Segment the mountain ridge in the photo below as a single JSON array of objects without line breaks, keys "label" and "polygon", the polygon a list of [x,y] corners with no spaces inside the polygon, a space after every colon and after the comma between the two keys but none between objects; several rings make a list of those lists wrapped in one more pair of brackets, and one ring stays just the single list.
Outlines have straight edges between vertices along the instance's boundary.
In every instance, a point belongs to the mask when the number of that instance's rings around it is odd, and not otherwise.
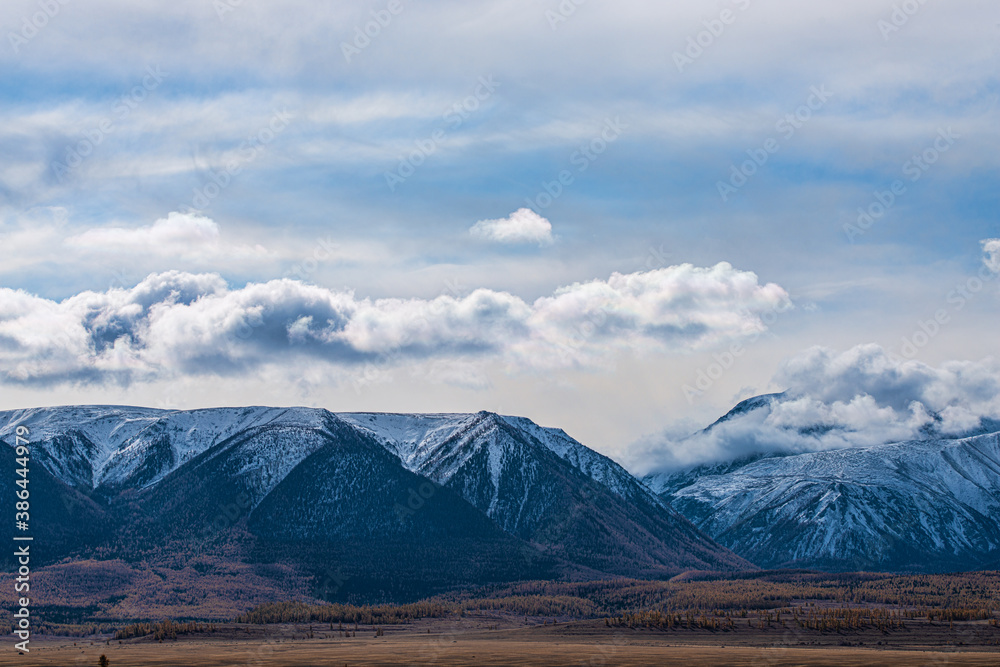
[{"label": "mountain ridge", "polygon": [[[811,452],[759,451],[726,461],[645,476],[642,482],[706,533],[745,558],[764,568],[808,567],[826,570],[923,571],[933,572],[1000,567],[1000,532],[993,517],[1000,513],[1000,427],[996,420],[981,418],[978,426],[954,437],[935,437]],[[771,394],[744,401],[711,426],[769,406],[785,395]]]},{"label": "mountain ridge", "polygon": [[[689,570],[738,571],[755,567],[713,541],[614,462],[580,444],[560,430],[545,429],[527,419],[490,413],[414,415],[383,413],[338,413],[320,408],[234,407],[186,411],[124,406],[69,406],[0,412],[0,437],[10,445],[15,424],[29,426],[33,460],[66,497],[85,497],[104,529],[94,541],[65,539],[52,559],[121,558],[128,562],[183,562],[187,553],[219,553],[249,565],[285,558],[292,569],[317,578],[331,567],[348,569],[352,583],[338,592],[358,601],[417,595],[421,582],[440,587],[535,578],[633,576],[664,578]],[[42,518],[58,527],[66,518],[54,510]]]}]

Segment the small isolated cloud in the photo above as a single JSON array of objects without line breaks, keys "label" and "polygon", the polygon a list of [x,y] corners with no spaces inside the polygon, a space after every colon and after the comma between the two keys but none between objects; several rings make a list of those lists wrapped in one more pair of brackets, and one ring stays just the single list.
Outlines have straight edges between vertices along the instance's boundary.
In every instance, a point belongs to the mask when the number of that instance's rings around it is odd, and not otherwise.
[{"label": "small isolated cloud", "polygon": [[252,373],[276,365],[295,373],[323,364],[364,374],[369,368],[439,362],[438,374],[447,377],[464,363],[501,360],[515,373],[605,364],[616,353],[678,352],[762,331],[762,314],[788,305],[788,294],[776,284],[759,285],[756,275],[722,263],[709,269],[683,265],[568,286],[531,303],[506,292],[478,289],[464,297],[440,296],[433,299],[359,299],[350,291],[337,291],[286,279],[231,289],[219,275],[172,272],[151,275],[134,288],[84,292],[60,302],[9,289],[0,289],[0,382],[51,385],[69,381],[86,383],[151,381],[165,377],[211,374],[229,376]]},{"label": "small isolated cloud", "polygon": [[787,391],[762,402],[760,408],[747,411],[687,437],[664,436],[645,439],[637,447],[656,468],[674,470],[700,464],[728,461],[751,455],[793,453],[847,448],[940,437],[957,437],[971,433],[1000,419],[1000,362],[992,358],[980,362],[954,361],[934,367],[915,360],[896,359],[876,344],[863,344],[840,353],[821,347],[811,348],[785,362],[773,381]]},{"label": "small isolated cloud", "polygon": [[984,263],[992,272],[1000,273],[1000,239],[985,239],[982,243],[984,254]]},{"label": "small isolated cloud", "polygon": [[507,244],[521,244],[536,243],[540,245],[547,245],[553,243],[552,226],[548,220],[527,208],[521,208],[514,212],[507,218],[492,220],[483,220],[478,222],[470,228],[470,232],[474,237],[491,242]]},{"label": "small isolated cloud", "polygon": [[152,225],[137,228],[109,227],[91,229],[67,239],[66,244],[77,249],[94,252],[123,253],[194,259],[260,257],[268,254],[262,246],[228,245],[223,241],[218,224],[209,218],[195,214],[172,212],[166,217],[155,221]]}]

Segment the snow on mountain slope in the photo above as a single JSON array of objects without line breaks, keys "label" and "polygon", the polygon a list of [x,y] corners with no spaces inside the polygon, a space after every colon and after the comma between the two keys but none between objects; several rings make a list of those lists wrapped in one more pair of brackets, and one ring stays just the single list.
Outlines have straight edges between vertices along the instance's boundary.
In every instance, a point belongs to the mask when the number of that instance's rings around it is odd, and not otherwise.
[{"label": "snow on mountain slope", "polygon": [[31,428],[31,439],[42,451],[41,462],[50,472],[72,486],[116,488],[148,486],[157,482],[179,466],[237,433],[253,428],[279,424],[309,428],[320,428],[326,411],[303,408],[215,408],[187,411],[174,411],[118,406],[75,406],[0,412],[0,438],[10,440],[14,426],[22,424]]},{"label": "snow on mountain slope", "polygon": [[763,454],[755,454],[730,461],[713,464],[704,464],[693,467],[672,472],[651,473],[645,476],[641,480],[646,487],[656,494],[665,498],[672,493],[693,483],[697,480],[704,477],[723,475],[743,467],[750,463],[765,458],[779,458],[785,454],[777,454],[770,456]]},{"label": "snow on mountain slope", "polygon": [[[325,419],[317,422],[314,418],[324,416],[322,411],[314,411],[304,419],[298,419],[303,415],[294,414],[245,428],[214,446],[184,469],[206,467],[216,470],[218,475],[238,484],[241,492],[247,495],[250,508],[255,507],[301,463],[317,451],[340,439],[343,432],[355,433],[354,428],[341,422],[333,414],[325,413]],[[373,442],[372,446],[392,460],[397,460]]]},{"label": "snow on mountain slope", "polygon": [[540,466],[531,445],[503,427],[507,424],[498,415],[482,412],[475,415],[458,429],[433,447],[422,450],[416,459],[419,463],[418,471],[441,485],[446,485],[457,477],[462,477],[456,484],[462,495],[478,506],[507,530],[515,533],[536,518],[541,512],[530,512],[529,496],[540,490]]},{"label": "snow on mountain slope", "polygon": [[1000,514],[1000,432],[956,440],[918,441],[760,459],[714,474],[695,475],[687,484],[665,492],[664,498],[712,537],[762,567],[814,566],[834,569],[915,570],[966,569],[1000,565],[1000,529],[995,518]]},{"label": "snow on mountain slope", "polygon": [[[526,552],[530,567],[538,557],[612,576],[670,576],[689,569],[730,570],[753,567],[706,536],[608,458],[590,451],[558,429],[544,429],[527,420],[488,413],[423,415],[335,414],[317,408],[219,408],[185,412],[90,406],[0,413],[0,432],[11,445],[11,431],[18,422],[30,426],[37,460],[68,484],[97,490],[96,499],[117,511],[130,513],[133,501],[143,508],[136,534],[186,534],[206,523],[206,513],[236,506],[263,535],[258,514],[276,506],[304,519],[281,535],[316,543],[340,535],[392,533],[383,524],[412,513],[414,531],[428,538],[446,524],[449,511],[471,526],[475,515],[509,537],[489,537]],[[440,526],[422,507],[441,504]],[[122,521],[123,530],[132,539],[132,518]],[[337,523],[350,516],[354,533]],[[366,504],[359,504],[359,489],[366,489]],[[299,507],[294,500],[307,498],[312,505]]]},{"label": "snow on mountain slope", "polygon": [[585,474],[625,499],[635,500],[640,497],[659,500],[656,494],[652,493],[630,473],[612,459],[586,447],[559,428],[540,427],[528,418],[504,416],[504,420],[530,437]]},{"label": "snow on mountain slope", "polygon": [[[911,402],[915,428],[898,429],[882,428],[881,423],[892,415],[873,403],[863,401],[853,408],[842,402],[825,407],[800,396],[783,392],[755,396],[742,401],[710,425],[683,438],[662,444],[661,449],[673,457],[666,470],[645,475],[641,481],[658,495],[669,494],[701,476],[723,474],[759,459],[887,444],[908,440],[931,441],[954,440],[1000,431],[1000,420],[980,415],[974,424],[952,425],[946,429],[945,414],[919,409]],[[844,414],[865,414],[868,409],[883,410],[871,419],[870,428],[861,428],[844,420]]]},{"label": "snow on mountain slope", "polygon": [[[516,534],[518,529],[537,520],[538,512],[525,514],[528,497],[538,490],[538,467],[533,455],[532,446],[546,452],[542,446],[511,435],[504,427],[513,430],[500,416],[486,412],[464,415],[406,415],[362,414],[340,415],[344,419],[370,432],[391,451],[395,452],[407,468],[425,476],[441,485],[446,485],[471,464],[482,468],[483,475],[466,475],[458,490],[465,498],[484,511],[504,528]],[[516,477],[518,484],[509,485],[508,480]],[[513,499],[517,508],[506,506]]]},{"label": "snow on mountain slope", "polygon": [[[321,430],[330,415],[324,411],[306,408],[277,408],[250,407],[246,408],[214,408],[201,410],[169,412],[115,452],[101,471],[100,485],[117,487],[153,484],[181,465],[233,437],[244,437],[249,433],[271,432],[268,442],[275,451],[267,457],[273,460],[271,473],[280,477],[288,468],[311,451],[310,447],[297,445],[295,438],[282,438],[281,432],[308,432]],[[246,465],[259,467],[261,460]],[[268,444],[258,444],[258,448],[267,449]],[[162,465],[149,465],[160,460]]]},{"label": "snow on mountain slope", "polygon": [[[0,412],[0,438],[9,439],[16,423],[28,425],[33,439],[45,453],[40,462],[51,472],[73,486],[111,489],[154,484],[179,466],[238,433],[262,426],[319,428],[330,413],[312,408],[215,408],[187,411],[176,411],[124,406],[74,406]],[[437,478],[444,483],[475,451],[460,445],[444,457],[441,444],[476,420],[478,414],[430,414],[342,413],[336,416],[371,433],[411,471],[427,471],[432,467]],[[503,417],[507,424],[527,435],[534,444],[546,448],[624,498],[646,491],[620,465],[580,444],[560,429],[544,428],[525,418]],[[491,455],[495,472],[500,469],[503,453],[498,450]],[[452,470],[433,462],[443,457],[452,464]]]},{"label": "snow on mountain slope", "polygon": [[103,467],[119,447],[153,423],[163,411],[152,409],[121,406],[70,406],[72,407],[40,408],[0,412],[0,438],[12,443],[14,430],[19,425],[29,426],[31,441],[42,448],[41,462],[53,475],[70,485],[92,488],[97,485],[98,470]]},{"label": "snow on mountain slope", "polygon": [[[475,452],[467,448],[469,439],[456,443],[465,456],[445,456],[440,449],[455,434],[470,427],[481,415],[493,414],[484,412],[475,414],[434,414],[414,415],[379,413],[338,413],[339,417],[369,431],[391,451],[395,452],[409,469],[426,473],[432,467],[438,480],[445,483]],[[558,428],[542,427],[528,418],[496,415],[536,445],[552,452],[586,475],[605,486],[621,497],[631,499],[641,495],[660,503],[659,499],[622,467],[609,458],[589,449]],[[490,454],[492,470],[497,473],[505,455],[499,449]],[[452,468],[442,465],[440,460],[450,461]]]},{"label": "snow on mountain slope", "polygon": [[616,463],[576,442],[561,430],[542,428],[527,419],[482,412],[471,415],[435,415],[424,418],[400,415],[354,414],[340,416],[371,431],[389,450],[398,452],[410,469],[458,493],[511,534],[544,547],[550,553],[604,572],[632,576],[666,576],[687,569],[738,569],[750,566],[715,544]]},{"label": "snow on mountain slope", "polygon": [[419,469],[430,454],[438,448],[440,444],[461,428],[465,427],[475,418],[475,414],[405,414],[383,413],[337,413],[338,417],[370,433],[390,451],[395,454],[410,471]]},{"label": "snow on mountain slope", "polygon": [[772,393],[754,396],[743,400],[736,404],[731,410],[703,430],[709,431],[724,423],[738,418],[759,410],[769,410],[774,403],[779,402],[788,395],[784,393]]}]

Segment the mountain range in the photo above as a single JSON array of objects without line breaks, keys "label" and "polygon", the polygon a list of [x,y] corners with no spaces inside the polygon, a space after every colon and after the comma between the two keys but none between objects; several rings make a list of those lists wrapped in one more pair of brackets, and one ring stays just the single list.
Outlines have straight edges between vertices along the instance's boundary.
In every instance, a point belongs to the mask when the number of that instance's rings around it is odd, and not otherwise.
[{"label": "mountain range", "polygon": [[[585,447],[560,430],[541,427],[526,419],[488,413],[421,415],[363,413],[335,414],[322,409],[257,407],[170,411],[128,407],[82,406],[0,412],[0,438],[11,446],[17,424],[30,428],[32,499],[38,564],[74,561],[177,564],[204,554],[261,568],[275,563],[318,582],[333,571],[336,586],[315,585],[320,597],[371,601],[407,599],[456,586],[540,578],[669,577],[688,570],[744,570],[754,566],[713,541],[612,460]],[[6,475],[0,492],[12,497],[14,478]],[[13,470],[13,448],[3,447],[2,455]]]},{"label": "mountain range", "polygon": [[[459,587],[534,579],[669,578],[687,571],[733,572],[769,568],[935,572],[1000,568],[1000,424],[986,419],[969,432],[948,437],[929,429],[921,440],[806,453],[750,451],[740,458],[637,478],[609,458],[591,450],[560,429],[542,427],[528,419],[485,412],[470,414],[335,413],[315,408],[216,408],[186,411],[112,406],[73,406],[0,412],[0,440],[12,446],[17,425],[29,427],[33,565],[56,568],[79,566],[73,577],[101,576],[162,581],[159,596],[198,599],[197,580],[231,583],[233,597],[293,588],[299,597],[364,602],[408,600]],[[745,419],[757,420],[786,396],[772,393],[743,401],[704,432]],[[0,466],[18,468],[13,447],[0,447]],[[0,494],[13,498],[15,476],[0,477]],[[170,583],[184,571],[188,588]],[[15,528],[7,523],[0,537],[11,537]],[[823,432],[820,423],[805,432]]]},{"label": "mountain range", "polygon": [[[978,426],[949,438],[930,427],[919,440],[796,454],[752,451],[737,459],[645,476],[644,483],[678,511],[719,542],[762,568],[813,568],[831,571],[885,571],[934,572],[1000,568],[1000,422],[982,418]],[[743,419],[758,421],[786,396],[772,393],[746,400],[704,431],[709,432],[721,424]],[[822,423],[800,431],[820,433]]]}]

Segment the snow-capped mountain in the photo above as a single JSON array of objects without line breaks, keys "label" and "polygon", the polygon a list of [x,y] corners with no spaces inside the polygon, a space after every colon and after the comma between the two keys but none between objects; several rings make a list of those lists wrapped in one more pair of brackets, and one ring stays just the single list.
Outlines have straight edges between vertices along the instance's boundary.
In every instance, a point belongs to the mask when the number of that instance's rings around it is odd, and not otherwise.
[{"label": "snow-capped mountain", "polygon": [[[581,472],[625,499],[645,498],[660,504],[660,500],[619,464],[583,445],[558,428],[542,427],[524,417],[493,415],[487,412],[473,414],[407,415],[383,413],[338,413],[339,417],[368,430],[388,448],[396,453],[409,469],[426,474],[442,484],[446,483],[480,446],[497,446],[495,442],[487,444],[473,440],[456,438],[457,434],[474,432],[473,425],[485,421],[500,428],[501,421],[519,433],[534,448],[548,450]],[[500,451],[492,451],[489,456],[492,471],[498,470],[505,455]]]},{"label": "snow-capped mountain", "polygon": [[[761,567],[810,567],[841,570],[899,570],[922,571],[965,570],[1000,566],[1000,529],[995,518],[1000,514],[1000,433],[995,432],[961,438],[938,438],[798,454],[770,455],[758,452],[739,459],[644,478],[649,487],[715,539]],[[768,395],[742,403],[719,422],[756,410],[766,409],[782,395]],[[972,433],[982,433],[997,425],[984,419]]]},{"label": "snow-capped mountain", "polygon": [[[353,581],[382,586],[390,567],[396,580],[437,580],[437,585],[551,576],[557,571],[593,575],[669,576],[688,569],[735,570],[753,566],[711,540],[613,461],[593,452],[557,429],[545,429],[526,419],[486,413],[458,415],[336,414],[322,409],[249,407],[175,411],[105,405],[0,412],[0,438],[10,446],[16,425],[29,427],[36,477],[52,487],[51,496],[67,507],[85,507],[88,525],[101,526],[74,543],[77,520],[54,506],[44,521],[55,527],[70,523],[58,557],[93,557],[94,553],[126,559],[166,557],[163,550],[192,549],[192,542],[220,541],[230,553],[258,562],[267,553],[295,553],[300,566],[316,569],[334,559],[356,568]],[[445,570],[433,574],[429,569],[435,562]]]},{"label": "snow-capped mountain", "polygon": [[31,428],[31,440],[40,445],[41,463],[54,475],[71,486],[100,490],[115,490],[152,485],[183,464],[239,432],[271,425],[318,427],[324,418],[323,411],[301,408],[220,408],[186,411],[173,411],[121,406],[75,406],[62,408],[41,408],[0,412],[0,438],[8,442],[16,425],[22,424]]},{"label": "snow-capped mountain", "polygon": [[728,560],[684,519],[613,461],[583,446],[560,429],[544,428],[527,419],[482,412],[470,415],[430,415],[416,416],[362,413],[338,415],[374,435],[411,470],[453,490],[490,517],[506,531],[565,558],[598,570],[647,575],[665,575],[674,570],[679,559],[693,568],[744,567],[748,564]]}]

